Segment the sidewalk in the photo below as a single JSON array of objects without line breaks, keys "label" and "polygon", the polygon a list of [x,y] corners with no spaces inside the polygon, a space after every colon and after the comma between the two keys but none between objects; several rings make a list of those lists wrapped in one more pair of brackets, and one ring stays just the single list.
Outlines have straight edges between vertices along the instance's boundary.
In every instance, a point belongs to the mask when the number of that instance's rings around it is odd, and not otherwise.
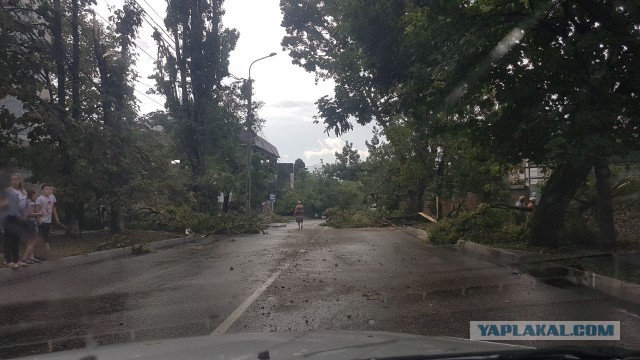
[{"label": "sidewalk", "polygon": [[[95,252],[89,254],[66,257],[60,259],[48,261],[38,264],[34,264],[17,269],[13,269],[6,267],[0,269],[0,283],[24,279],[29,277],[72,267],[74,267],[111,259],[129,256],[134,254],[134,246],[127,246],[129,247],[119,248]],[[157,241],[145,244],[144,247],[148,249],[155,250],[188,243],[197,242],[202,239],[207,242],[215,240],[212,236],[204,238],[191,236],[176,238]]]},{"label": "sidewalk", "polygon": [[[588,287],[616,298],[640,305],[640,285],[595,273],[591,271],[584,271],[558,264],[563,259],[548,255],[516,250],[507,250],[467,241],[460,240],[457,244],[453,246],[455,250],[467,255],[483,259],[500,266],[514,268],[531,275],[548,284],[557,284],[563,282],[574,285]],[[607,256],[615,256],[615,262],[638,265],[640,261],[640,254],[626,255],[595,254],[584,257]],[[407,227],[406,232],[429,243],[427,233],[422,230]]]},{"label": "sidewalk", "polygon": [[[24,279],[29,277],[72,267],[74,267],[127,256],[135,255],[137,245],[95,252],[84,255],[76,255],[48,261],[38,264],[34,264],[17,269],[13,269],[6,267],[0,268],[0,284],[7,282]],[[213,235],[208,237],[194,236],[188,236],[151,242],[142,245],[144,249],[156,250],[189,243],[210,243],[220,239],[222,236]],[[286,223],[261,224],[267,228],[286,227]]]}]

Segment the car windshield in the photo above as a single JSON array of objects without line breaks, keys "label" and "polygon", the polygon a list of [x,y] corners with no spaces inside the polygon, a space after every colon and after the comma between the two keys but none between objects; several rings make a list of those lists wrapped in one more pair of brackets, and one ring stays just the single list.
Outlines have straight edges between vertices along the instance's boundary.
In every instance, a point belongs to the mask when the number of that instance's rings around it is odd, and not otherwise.
[{"label": "car windshield", "polygon": [[633,0],[0,0],[0,359],[33,356],[73,357],[247,357],[263,360],[292,357],[379,358],[403,357],[490,358],[623,358],[637,355],[640,341],[640,2]]}]

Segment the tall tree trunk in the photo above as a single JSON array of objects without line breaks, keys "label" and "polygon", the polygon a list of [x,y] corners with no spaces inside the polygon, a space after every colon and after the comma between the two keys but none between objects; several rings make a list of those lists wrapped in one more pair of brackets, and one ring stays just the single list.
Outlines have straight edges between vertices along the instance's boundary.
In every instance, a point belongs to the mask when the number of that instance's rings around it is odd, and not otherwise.
[{"label": "tall tree trunk", "polygon": [[106,51],[100,40],[100,33],[97,21],[94,16],[93,46],[95,58],[97,62],[100,79],[100,87],[99,91],[101,96],[103,114],[103,120],[104,124],[110,127],[113,127],[112,114],[112,104],[113,106],[112,98],[109,93],[109,86],[108,65],[104,55]]},{"label": "tall tree trunk", "polygon": [[229,211],[229,202],[230,194],[225,192],[223,196],[223,211],[224,213],[228,213]]},{"label": "tall tree trunk", "polygon": [[71,237],[75,238],[80,237],[81,233],[81,229],[84,221],[84,203],[76,201],[71,201],[64,204],[64,209],[66,224],[66,228],[65,235]]},{"label": "tall tree trunk", "polygon": [[[186,44],[191,42],[190,32],[191,26],[186,18],[182,21],[183,32],[182,50],[178,34],[177,29],[174,29],[174,35],[176,62],[178,66],[180,78],[181,105],[183,114],[188,125],[183,134],[183,138],[184,148],[189,158],[190,168],[193,177],[197,179],[199,171],[199,164],[196,160],[198,151],[197,150],[197,131],[196,104],[192,108],[189,93],[187,78],[188,76],[187,63],[186,59],[189,55]],[[192,78],[192,84],[194,104],[198,99],[197,88],[194,83],[197,80]],[[192,64],[192,72],[194,66]]]},{"label": "tall tree trunk", "polygon": [[174,39],[176,54],[176,60],[180,73],[180,82],[181,94],[182,106],[188,115],[189,103],[189,94],[187,82],[187,70],[186,61],[181,51],[179,38],[177,30],[174,30],[173,35],[174,35]]},{"label": "tall tree trunk", "polygon": [[[71,21],[72,39],[72,60],[69,71],[70,70],[72,82],[71,85],[71,97],[72,103],[71,116],[73,124],[78,124],[80,120],[80,53],[79,16],[79,0],[72,0],[72,17]],[[81,230],[84,214],[84,203],[76,199],[70,198],[70,211],[68,219],[67,235],[78,238],[81,234]],[[75,168],[75,159],[69,154],[66,159],[67,166],[70,170]],[[66,174],[71,175],[72,171]]]},{"label": "tall tree trunk", "polygon": [[443,214],[442,195],[444,191],[444,174],[446,165],[445,160],[446,156],[443,152],[440,158],[437,169],[436,173],[438,186],[437,194],[434,201],[436,209],[436,217],[438,221],[443,218]]},{"label": "tall tree trunk", "polygon": [[72,61],[70,70],[72,79],[72,118],[75,123],[79,123],[80,117],[80,57],[79,13],[79,0],[72,0]]},{"label": "tall tree trunk", "polygon": [[597,158],[594,162],[594,171],[596,179],[597,202],[596,205],[596,219],[599,233],[598,240],[598,244],[601,249],[606,251],[615,249],[616,235],[613,214],[613,208],[611,192],[611,172],[609,168],[609,161],[605,158]]},{"label": "tall tree trunk", "polygon": [[409,195],[408,202],[409,211],[414,212],[418,212],[422,211],[425,187],[425,182],[423,178],[415,183],[415,188],[409,191]]},{"label": "tall tree trunk", "polygon": [[[59,119],[63,129],[55,129],[60,142],[61,153],[63,154],[62,165],[62,171],[65,176],[72,177],[75,170],[75,162],[69,151],[67,141],[67,132],[69,128],[69,123],[67,118],[66,101],[66,66],[65,43],[62,31],[62,18],[64,10],[61,4],[61,0],[53,0],[54,12],[52,28],[53,42],[53,52],[56,65],[57,89],[57,103]],[[81,226],[84,213],[84,204],[78,202],[70,201],[65,204],[64,208],[66,224],[66,236],[79,237],[81,233]]]},{"label": "tall tree trunk", "polygon": [[57,88],[57,103],[61,122],[66,125],[66,81],[65,58],[65,50],[64,39],[62,33],[62,14],[63,10],[61,4],[61,0],[54,0],[54,17],[52,26],[53,38],[53,50],[56,66]]},{"label": "tall tree trunk", "polygon": [[[94,20],[93,43],[94,53],[98,66],[100,81],[100,91],[102,106],[102,112],[103,122],[110,132],[105,132],[105,136],[109,136],[112,140],[117,138],[119,129],[117,116],[118,112],[114,110],[114,105],[119,106],[121,99],[119,98],[114,99],[113,90],[114,83],[118,80],[111,81],[109,77],[109,65],[104,55],[106,52],[105,46],[101,43],[101,35],[95,19]],[[120,234],[124,229],[124,224],[123,207],[118,199],[118,195],[114,195],[114,191],[108,191],[110,199],[110,232],[114,234]],[[120,160],[117,155],[121,149],[116,148],[109,152],[105,160],[111,163],[116,163]],[[109,171],[106,175],[112,184],[118,183],[115,178],[119,175]]]},{"label": "tall tree trunk", "polygon": [[560,241],[559,237],[560,231],[564,225],[565,215],[570,203],[576,192],[585,181],[592,167],[592,163],[588,161],[580,160],[568,163],[559,166],[553,171],[545,187],[539,204],[535,210],[532,231],[531,245],[553,248],[558,247]]},{"label": "tall tree trunk", "polygon": [[206,81],[213,81],[202,76],[195,76],[192,74],[201,74],[205,73],[205,61],[203,51],[203,42],[204,24],[202,11],[206,7],[201,4],[201,0],[190,0],[191,12],[191,29],[189,42],[191,58],[191,78],[193,98],[193,107],[191,115],[191,141],[192,157],[191,161],[192,167],[192,175],[197,178],[204,176],[206,172],[203,144],[203,121],[205,110],[205,102],[208,95],[205,84]]},{"label": "tall tree trunk", "polygon": [[114,201],[111,205],[110,229],[112,234],[122,234],[124,230],[124,208],[122,204],[118,201]]}]

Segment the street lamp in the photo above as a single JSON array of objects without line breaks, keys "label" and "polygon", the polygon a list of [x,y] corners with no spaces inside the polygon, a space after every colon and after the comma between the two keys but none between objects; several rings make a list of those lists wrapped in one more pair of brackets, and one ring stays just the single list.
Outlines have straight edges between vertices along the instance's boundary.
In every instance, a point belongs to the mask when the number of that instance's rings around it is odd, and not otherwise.
[{"label": "street lamp", "polygon": [[257,59],[252,62],[249,67],[249,71],[248,84],[246,87],[248,102],[246,125],[248,133],[247,144],[247,173],[246,190],[247,194],[246,207],[246,211],[249,212],[251,211],[251,173],[252,168],[251,159],[252,158],[251,153],[252,142],[254,138],[253,127],[252,95],[252,88],[251,69],[253,64],[261,60],[269,58],[277,55],[274,51],[268,55]]}]

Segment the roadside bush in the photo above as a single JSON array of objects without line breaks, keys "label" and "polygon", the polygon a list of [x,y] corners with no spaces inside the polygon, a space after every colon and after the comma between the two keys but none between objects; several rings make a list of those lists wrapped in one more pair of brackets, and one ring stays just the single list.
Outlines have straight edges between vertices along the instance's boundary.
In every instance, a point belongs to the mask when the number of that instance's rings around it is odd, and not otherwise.
[{"label": "roadside bush", "polygon": [[528,238],[528,230],[526,226],[514,224],[513,214],[506,210],[488,208],[488,204],[482,204],[472,212],[463,213],[458,217],[454,219],[446,219],[430,227],[429,234],[430,241],[435,244],[454,244],[459,240],[464,240],[487,243],[508,242],[526,242]]},{"label": "roadside bush", "polygon": [[529,228],[523,225],[508,225],[503,227],[501,233],[503,240],[509,241],[509,240],[525,244],[529,242]]},{"label": "roadside bush", "polygon": [[565,245],[576,245],[589,247],[597,243],[598,237],[595,226],[589,223],[594,222],[589,220],[585,216],[577,211],[571,210],[566,215],[565,225],[560,234],[562,240]]},{"label": "roadside bush", "polygon": [[270,215],[248,215],[240,213],[210,214],[195,212],[185,205],[180,207],[168,207],[161,210],[154,210],[143,215],[138,215],[134,223],[136,229],[153,230],[161,230],[179,232],[184,232],[189,228],[192,232],[212,234],[219,233],[258,233],[261,229],[260,225],[269,222]]},{"label": "roadside bush", "polygon": [[284,216],[268,212],[264,213],[260,213],[257,215],[259,219],[260,223],[264,224],[273,223],[286,223],[291,222],[295,219],[294,218],[293,216]]},{"label": "roadside bush", "polygon": [[327,220],[320,225],[338,228],[355,228],[378,227],[390,226],[392,224],[385,220],[365,211],[361,211],[345,210],[337,208],[330,208],[325,211],[325,215],[327,215]]},{"label": "roadside bush", "polygon": [[461,239],[461,234],[456,226],[453,221],[446,219],[430,227],[429,234],[429,241],[434,244],[445,245],[450,244],[454,244]]}]

